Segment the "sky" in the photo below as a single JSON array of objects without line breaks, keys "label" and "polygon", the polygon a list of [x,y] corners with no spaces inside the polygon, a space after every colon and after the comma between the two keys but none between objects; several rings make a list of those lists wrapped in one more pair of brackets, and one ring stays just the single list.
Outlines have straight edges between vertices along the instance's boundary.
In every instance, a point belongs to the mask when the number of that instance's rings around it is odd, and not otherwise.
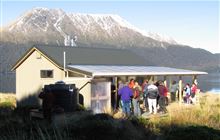
[{"label": "sky", "polygon": [[213,53],[220,53],[220,42],[219,40],[220,36],[219,32],[220,32],[219,10],[220,2],[217,0],[213,1],[211,0],[207,0],[200,1],[196,0],[192,1],[188,0],[182,1],[168,0],[155,0],[157,1],[144,0],[137,1],[131,0],[120,0],[122,1],[112,0],[113,1],[105,0],[101,1],[85,0],[78,1],[74,0],[58,1],[60,0],[49,0],[45,1],[41,0],[40,1],[28,0],[18,1],[20,0],[1,0],[1,26],[5,26],[8,25],[14,21],[20,16],[29,10],[35,7],[43,7],[53,9],[58,9],[59,8],[63,10],[67,13],[82,13],[105,14],[116,14],[120,16],[127,21],[138,28],[147,32],[159,33],[159,34],[171,37],[180,44],[188,45],[195,48],[201,48],[209,51]]}]

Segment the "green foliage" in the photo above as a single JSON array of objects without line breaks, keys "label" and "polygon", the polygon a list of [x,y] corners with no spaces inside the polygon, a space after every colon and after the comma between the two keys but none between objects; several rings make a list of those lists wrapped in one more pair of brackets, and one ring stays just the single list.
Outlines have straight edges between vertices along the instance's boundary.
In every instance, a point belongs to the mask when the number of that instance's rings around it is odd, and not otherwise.
[{"label": "green foliage", "polygon": [[148,134],[144,129],[143,125],[139,123],[135,123],[135,121],[123,120],[118,120],[107,114],[99,114],[93,115],[89,114],[85,114],[80,117],[76,117],[79,119],[72,119],[66,123],[71,124],[69,125],[68,126],[68,130],[71,130],[71,137],[74,137],[78,139],[90,139],[94,140],[98,139],[104,139],[109,140],[116,139],[125,139],[129,140],[136,139],[145,139]]},{"label": "green foliage", "polygon": [[131,117],[126,120],[122,119],[115,119],[111,116],[107,114],[98,114],[94,115],[89,112],[85,111],[81,111],[70,114],[66,114],[65,125],[55,125],[53,122],[52,124],[44,120],[36,120],[28,121],[23,119],[19,116],[10,116],[1,120],[0,127],[0,133],[1,131],[0,139],[3,140],[60,140],[60,139],[67,140],[103,140],[101,139],[110,140],[146,140],[150,139],[154,140],[158,139],[165,140],[186,139],[190,140],[193,139],[197,140],[202,139],[220,139],[220,130],[214,129],[206,126],[192,125],[180,125],[163,123],[169,119],[165,118],[158,122],[153,122],[153,121],[142,118]]},{"label": "green foliage", "polygon": [[168,140],[201,140],[219,140],[220,138],[220,131],[215,129],[204,126],[174,126],[170,127],[166,127],[162,128],[164,132],[163,139]]},{"label": "green foliage", "polygon": [[0,103],[0,108],[5,108],[14,109],[15,107],[13,103],[11,102],[4,102]]},{"label": "green foliage", "polygon": [[1,115],[6,115],[6,116],[10,114],[14,109],[15,107],[13,103],[11,102],[4,102],[0,103],[0,115],[3,116]]},{"label": "green foliage", "polygon": [[[180,108],[184,110],[177,110],[173,112],[169,112],[169,115],[163,116],[154,116],[148,119],[142,118],[130,117],[127,119],[116,119],[107,114],[93,114],[89,111],[85,111],[83,105],[76,112],[56,115],[52,117],[53,119],[52,123],[50,123],[45,120],[31,120],[28,113],[30,109],[35,107],[27,106],[21,108],[17,108],[8,116],[0,116],[0,139],[3,140],[59,140],[103,140],[101,139],[110,140],[149,140],[147,139],[156,140],[174,140],[178,139],[183,140],[198,140],[202,139],[213,140],[220,140],[220,121],[219,102],[211,102],[214,100],[206,97],[200,99],[202,106],[195,106]],[[8,106],[9,103],[5,103],[1,106]]]},{"label": "green foliage", "polygon": [[77,109],[75,110],[80,111],[85,111],[86,109],[83,105],[79,104],[77,105]]},{"label": "green foliage", "polygon": [[130,121],[128,120],[118,120],[107,114],[100,114],[94,115],[88,112],[78,112],[75,114],[69,114],[69,118],[66,121],[65,125],[59,125],[61,126],[50,124],[45,121],[28,121],[21,119],[16,118],[16,119],[9,118],[5,118],[6,121],[0,127],[1,134],[0,139],[2,140],[6,139],[9,140],[13,139],[22,140],[47,140],[74,139],[85,140],[89,139],[94,140],[103,139],[110,140],[115,139],[119,139],[134,140],[132,139],[144,140],[148,134],[145,130],[143,125],[139,123],[135,123],[135,120]]}]

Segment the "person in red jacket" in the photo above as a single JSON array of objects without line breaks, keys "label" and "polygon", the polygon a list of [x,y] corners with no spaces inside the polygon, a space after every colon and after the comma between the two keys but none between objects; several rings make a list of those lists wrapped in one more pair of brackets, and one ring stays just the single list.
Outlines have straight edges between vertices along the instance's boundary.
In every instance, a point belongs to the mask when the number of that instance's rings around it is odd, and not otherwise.
[{"label": "person in red jacket", "polygon": [[134,79],[130,79],[129,84],[128,83],[129,88],[133,89],[133,88],[135,84],[135,83]]},{"label": "person in red jacket", "polygon": [[194,83],[193,82],[191,89],[191,97],[194,98],[197,90],[197,85]]},{"label": "person in red jacket", "polygon": [[166,105],[166,101],[168,92],[168,89],[167,89],[162,81],[158,81],[158,85],[159,83],[158,87],[159,95],[159,99],[158,104],[159,102],[159,108],[160,106],[159,111],[162,113],[167,113]]}]

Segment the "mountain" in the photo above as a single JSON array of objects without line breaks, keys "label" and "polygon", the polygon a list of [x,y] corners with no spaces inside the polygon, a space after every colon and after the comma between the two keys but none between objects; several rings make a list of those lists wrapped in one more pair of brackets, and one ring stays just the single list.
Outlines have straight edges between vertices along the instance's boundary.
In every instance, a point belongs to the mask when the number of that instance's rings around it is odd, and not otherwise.
[{"label": "mountain", "polygon": [[10,24],[2,29],[2,34],[0,42],[3,44],[14,44],[11,46],[22,44],[29,46],[36,44],[46,44],[62,46],[64,44],[64,40],[68,38],[72,38],[76,39],[75,36],[77,36],[76,44],[87,47],[114,47],[124,49],[129,49],[141,56],[151,65],[169,66],[173,67],[194,69],[203,70],[212,70],[218,68],[219,58],[218,56],[202,49],[197,49],[184,45],[180,45],[173,39],[157,33],[147,32],[143,31],[132,25],[118,15],[108,14],[92,14],[70,13],[66,13],[61,9],[34,8],[25,13],[13,23]]},{"label": "mountain", "polygon": [[[66,14],[63,10],[59,9],[35,8],[26,13],[13,23],[9,25],[3,29],[4,36],[2,37],[2,41],[7,42],[12,42],[18,44],[35,44],[37,43],[63,45],[65,37],[70,36],[70,37],[77,36],[77,43],[81,43],[90,46],[96,46],[97,44],[106,46],[129,47],[165,47],[169,45],[169,42],[163,40],[163,39],[156,40],[152,38],[158,39],[160,36],[153,34],[147,34],[132,25],[119,16],[110,14],[78,14],[80,13],[72,14],[74,13]],[[149,36],[152,35],[152,37]]]},{"label": "mountain", "polygon": [[140,56],[142,56],[148,65],[163,66],[196,70],[201,70],[211,72],[220,72],[220,54],[214,54],[202,49],[197,49],[184,45],[180,45],[173,39],[157,33],[148,32],[148,33],[137,28],[119,16],[110,14],[92,14],[66,13],[60,9],[34,8],[24,14],[12,23],[1,29],[0,48],[0,92],[15,92],[15,73],[10,71],[11,66],[19,59],[25,51],[35,44],[46,44],[62,46],[64,45],[64,41],[70,39],[75,39],[76,46],[93,47],[112,47],[122,49],[128,49]]},{"label": "mountain", "polygon": [[219,58],[218,56],[202,49],[197,49],[184,45],[180,45],[173,39],[157,33],[147,32],[143,31],[132,25],[118,15],[108,14],[90,14],[70,13],[66,13],[60,9],[34,8],[25,13],[13,23],[12,23],[0,30],[2,35],[0,40],[1,44],[14,44],[11,46],[22,44],[29,46],[36,44],[47,44],[60,46],[64,45],[64,40],[69,39],[76,39],[75,36],[77,37],[76,44],[87,47],[114,47],[124,49],[129,49],[141,56],[143,56],[150,65],[171,66],[171,67],[186,68],[202,70],[206,70],[218,68]]}]

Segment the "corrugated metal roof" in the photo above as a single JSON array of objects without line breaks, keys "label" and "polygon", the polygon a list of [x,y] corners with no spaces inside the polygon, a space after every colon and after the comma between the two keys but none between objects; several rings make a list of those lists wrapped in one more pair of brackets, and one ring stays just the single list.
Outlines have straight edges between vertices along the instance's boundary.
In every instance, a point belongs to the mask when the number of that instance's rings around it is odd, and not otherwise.
[{"label": "corrugated metal roof", "polygon": [[122,49],[99,48],[77,47],[69,47],[65,46],[61,47],[55,46],[44,46],[46,45],[41,46],[37,45],[39,46],[35,46],[36,48],[46,55],[53,61],[62,67],[63,65],[63,53],[65,50],[66,56],[66,64],[77,65],[147,65],[145,61],[140,57],[128,50]]},{"label": "corrugated metal roof", "polygon": [[93,77],[98,76],[128,76],[149,75],[197,75],[208,74],[205,72],[198,71],[194,71],[188,70],[180,69],[165,67],[145,66],[125,66],[107,65],[69,65],[67,66],[73,69],[80,70],[86,72],[91,73]]}]

